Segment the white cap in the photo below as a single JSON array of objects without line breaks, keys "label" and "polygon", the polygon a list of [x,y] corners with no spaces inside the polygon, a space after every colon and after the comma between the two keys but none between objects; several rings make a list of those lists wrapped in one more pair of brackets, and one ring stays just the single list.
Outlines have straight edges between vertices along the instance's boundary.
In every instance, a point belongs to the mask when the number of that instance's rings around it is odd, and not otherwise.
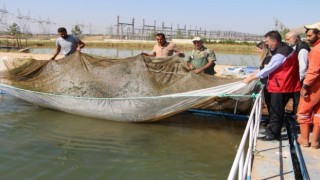
[{"label": "white cap", "polygon": [[200,37],[194,37],[192,41],[192,42],[197,41],[202,41],[202,38]]},{"label": "white cap", "polygon": [[307,29],[316,29],[320,31],[320,22],[315,23],[310,25],[308,25],[303,26]]}]

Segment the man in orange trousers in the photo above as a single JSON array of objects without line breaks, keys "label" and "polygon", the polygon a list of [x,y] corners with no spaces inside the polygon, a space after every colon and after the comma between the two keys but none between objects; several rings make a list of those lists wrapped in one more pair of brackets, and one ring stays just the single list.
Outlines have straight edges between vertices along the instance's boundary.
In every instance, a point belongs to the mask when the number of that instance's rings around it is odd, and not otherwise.
[{"label": "man in orange trousers", "polygon": [[318,149],[319,147],[320,125],[320,22],[314,24],[305,26],[306,30],[306,35],[307,39],[313,46],[313,47],[309,55],[309,65],[303,84],[300,94],[301,95],[297,113],[297,121],[300,125],[300,129],[301,135],[298,139],[298,142],[301,146],[308,147],[310,146],[309,141],[310,126],[313,124],[313,133],[311,141],[311,147]]}]

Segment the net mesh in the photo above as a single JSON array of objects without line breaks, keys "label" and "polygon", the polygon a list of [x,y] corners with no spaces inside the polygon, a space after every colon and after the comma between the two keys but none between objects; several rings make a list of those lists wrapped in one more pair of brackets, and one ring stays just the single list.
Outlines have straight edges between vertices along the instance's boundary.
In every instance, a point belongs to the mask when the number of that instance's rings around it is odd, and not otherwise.
[{"label": "net mesh", "polygon": [[[3,60],[0,65],[1,87],[4,90],[18,97],[43,106],[77,114],[115,120],[136,121],[157,120],[162,118],[182,111],[192,107],[203,107],[207,109],[214,108],[218,101],[225,101],[230,98],[223,98],[217,96],[222,93],[228,93],[247,94],[252,92],[254,84],[247,86],[237,79],[227,78],[219,78],[214,76],[201,73],[197,74],[189,70],[185,61],[176,55],[168,58],[157,58],[141,55],[120,59],[114,59],[90,55],[78,52],[57,61],[26,59],[17,59]],[[95,104],[96,108],[101,108],[101,115],[97,112],[85,112],[92,100],[100,100],[105,106],[99,107]],[[140,111],[135,113],[136,108],[142,109],[147,115],[139,115]],[[81,110],[66,108],[63,106],[76,106]],[[116,109],[122,113],[123,117],[117,115],[114,119]],[[108,108],[115,109],[111,112],[106,112]],[[117,101],[118,105],[111,105],[107,103],[113,103]],[[72,102],[75,100],[81,100],[81,102]],[[71,105],[69,102],[77,103]],[[44,99],[49,99],[44,102]]]}]

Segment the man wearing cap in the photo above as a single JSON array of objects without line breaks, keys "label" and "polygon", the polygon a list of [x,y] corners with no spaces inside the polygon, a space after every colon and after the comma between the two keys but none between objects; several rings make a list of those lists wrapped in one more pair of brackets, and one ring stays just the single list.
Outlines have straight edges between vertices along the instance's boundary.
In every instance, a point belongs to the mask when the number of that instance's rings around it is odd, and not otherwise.
[{"label": "man wearing cap", "polygon": [[214,69],[216,58],[214,51],[205,47],[203,44],[203,40],[199,37],[194,37],[193,40],[192,40],[195,47],[188,59],[188,62],[187,62],[190,69],[194,70],[195,73],[198,73],[203,72],[207,74],[213,75],[214,73]]},{"label": "man wearing cap", "polygon": [[301,146],[308,147],[310,146],[309,141],[309,135],[311,124],[313,124],[313,136],[311,140],[311,147],[318,149],[319,147],[320,125],[320,22],[313,24],[304,26],[306,30],[306,37],[307,39],[313,47],[309,54],[309,64],[300,94],[300,101],[298,107],[297,117],[297,121],[300,125],[300,130],[301,134],[299,138],[298,137],[298,142]]},{"label": "man wearing cap", "polygon": [[153,48],[152,52],[151,54],[143,53],[142,54],[144,55],[158,57],[168,57],[173,55],[173,53],[176,53],[178,56],[183,57],[185,56],[182,50],[181,52],[178,47],[177,47],[175,43],[171,42],[167,42],[164,34],[162,33],[157,33],[155,36],[157,43]]}]

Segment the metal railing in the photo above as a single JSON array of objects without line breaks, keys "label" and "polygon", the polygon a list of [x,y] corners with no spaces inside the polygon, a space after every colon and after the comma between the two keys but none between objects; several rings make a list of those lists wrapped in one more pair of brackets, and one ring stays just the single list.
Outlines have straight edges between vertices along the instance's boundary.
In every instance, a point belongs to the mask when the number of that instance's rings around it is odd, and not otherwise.
[{"label": "metal railing", "polygon": [[[235,158],[231,169],[228,178],[228,180],[234,180],[238,171],[238,179],[240,180],[247,179],[251,179],[251,175],[252,161],[253,154],[256,150],[256,145],[257,137],[259,133],[259,127],[262,115],[261,111],[262,107],[263,86],[262,85],[260,92],[255,97],[255,101],[251,112],[248,121],[242,138]],[[245,145],[248,144],[248,148],[246,152],[245,148]]]},{"label": "metal railing", "polygon": [[289,141],[291,150],[294,155],[293,158],[297,158],[294,160],[292,160],[294,165],[296,166],[298,172],[296,175],[297,179],[310,180],[310,178],[308,170],[304,159],[303,154],[297,140],[298,139],[296,130],[295,125],[295,120],[292,115],[287,115],[286,113],[285,118],[286,118],[285,122],[287,127]]}]

